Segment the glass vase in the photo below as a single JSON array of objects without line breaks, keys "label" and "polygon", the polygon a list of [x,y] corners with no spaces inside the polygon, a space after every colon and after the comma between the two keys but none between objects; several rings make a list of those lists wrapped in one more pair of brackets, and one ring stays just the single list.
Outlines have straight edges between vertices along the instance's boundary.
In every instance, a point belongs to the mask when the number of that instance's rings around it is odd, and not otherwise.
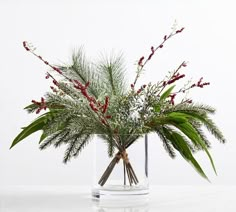
[{"label": "glass vase", "polygon": [[95,198],[112,198],[135,197],[143,195],[145,196],[149,193],[148,172],[148,139],[147,135],[117,135],[115,140],[121,143],[126,144],[128,141],[128,145],[121,145],[126,147],[124,148],[119,148],[115,147],[112,152],[114,154],[108,154],[111,150],[108,142],[104,139],[104,135],[96,135],[94,142],[94,168],[93,181],[92,196]]}]

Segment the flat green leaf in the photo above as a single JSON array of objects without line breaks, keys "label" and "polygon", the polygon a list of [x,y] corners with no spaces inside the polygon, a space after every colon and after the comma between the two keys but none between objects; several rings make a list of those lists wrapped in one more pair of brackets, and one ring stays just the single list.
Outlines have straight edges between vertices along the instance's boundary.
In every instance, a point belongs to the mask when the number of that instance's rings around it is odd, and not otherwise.
[{"label": "flat green leaf", "polygon": [[178,112],[178,113],[187,115],[185,116],[189,118],[195,119],[203,123],[210,133],[214,135],[218,140],[224,143],[225,141],[225,139],[222,133],[218,128],[214,122],[209,118],[205,115],[204,114],[200,114],[196,111],[181,111],[183,112]]},{"label": "flat green leaf", "polygon": [[48,136],[43,132],[41,135],[39,142],[39,144]]},{"label": "flat green leaf", "polygon": [[201,146],[198,141],[199,139],[198,140],[198,135],[195,131],[194,129],[193,131],[190,124],[186,122],[187,123],[183,123],[177,124],[179,123],[174,123],[174,126],[177,128],[183,133],[193,142],[196,147],[201,147]]},{"label": "flat green leaf", "polygon": [[166,137],[171,143],[175,149],[179,152],[186,161],[193,165],[197,172],[203,177],[209,181],[208,177],[206,175],[202,169],[201,167],[193,156],[190,149],[189,148],[184,138],[178,133],[168,129],[164,127],[163,126],[163,131]]},{"label": "flat green leaf", "polygon": [[175,122],[178,123],[184,123],[188,121],[185,115],[184,114],[172,112],[173,113],[168,114],[168,119],[170,119],[170,120]]},{"label": "flat green leaf", "polygon": [[31,108],[35,106],[35,104],[31,104],[27,106],[23,109],[27,109],[26,110]]},{"label": "flat green leaf", "polygon": [[41,116],[32,122],[32,123],[25,127],[23,129],[16,137],[13,141],[11,146],[10,149],[25,138],[32,134],[33,133],[37,131],[42,130],[45,125],[45,123],[46,123],[49,116],[50,116],[50,112],[46,113]]},{"label": "flat green leaf", "polygon": [[208,177],[206,175],[199,164],[193,156],[191,152],[191,151],[183,138],[180,134],[174,132],[173,135],[173,136],[175,139],[174,143],[173,141],[172,143],[174,147],[178,150],[185,159],[193,165],[196,170],[201,176],[205,178],[209,181]]},{"label": "flat green leaf", "polygon": [[208,156],[209,159],[211,163],[213,169],[215,173],[216,174],[217,174],[215,166],[212,158],[208,150],[207,149],[206,145],[202,140],[195,129],[194,129],[190,123],[186,122],[187,123],[177,124],[174,126],[176,127],[186,135],[195,145],[200,146],[201,146]]},{"label": "flat green leaf", "polygon": [[160,101],[164,101],[170,94],[171,93],[175,86],[174,84],[173,86],[172,86],[169,88],[161,95],[160,100]]}]

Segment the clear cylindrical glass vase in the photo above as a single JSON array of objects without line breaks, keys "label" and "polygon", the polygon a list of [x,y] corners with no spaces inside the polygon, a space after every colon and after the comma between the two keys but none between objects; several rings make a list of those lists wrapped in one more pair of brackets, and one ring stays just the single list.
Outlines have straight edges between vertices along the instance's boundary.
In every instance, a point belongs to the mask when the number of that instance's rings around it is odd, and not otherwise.
[{"label": "clear cylindrical glass vase", "polygon": [[96,135],[94,139],[94,161],[93,170],[94,168],[93,181],[92,196],[95,198],[120,198],[130,196],[145,195],[145,196],[149,193],[148,172],[148,139],[147,135],[118,135],[114,138],[107,139],[107,135]]}]

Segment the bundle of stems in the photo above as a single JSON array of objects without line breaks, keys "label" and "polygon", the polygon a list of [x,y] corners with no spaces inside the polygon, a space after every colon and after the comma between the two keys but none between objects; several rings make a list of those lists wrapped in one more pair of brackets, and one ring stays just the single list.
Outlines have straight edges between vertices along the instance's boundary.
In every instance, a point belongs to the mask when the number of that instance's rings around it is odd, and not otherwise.
[{"label": "bundle of stems", "polygon": [[105,184],[112,172],[114,168],[121,160],[122,158],[123,162],[123,169],[124,183],[122,184],[126,185],[126,179],[128,176],[129,185],[132,186],[133,184],[137,185],[139,181],[135,172],[132,166],[128,157],[127,148],[131,146],[141,135],[136,135],[132,134],[127,136],[120,136],[116,134],[115,133],[113,140],[118,150],[119,150],[115,155],[104,172],[100,179],[98,183],[99,184],[102,186]]},{"label": "bundle of stems", "polygon": [[125,149],[122,152],[118,151],[115,155],[115,156],[111,161],[107,168],[100,179],[98,183],[102,186],[105,184],[113,170],[116,164],[119,163],[120,159],[124,160],[123,161],[124,173],[124,185],[126,185],[126,172],[127,174],[130,186],[134,184],[138,184],[138,182],[139,182],[137,177],[129,160],[128,155]]}]

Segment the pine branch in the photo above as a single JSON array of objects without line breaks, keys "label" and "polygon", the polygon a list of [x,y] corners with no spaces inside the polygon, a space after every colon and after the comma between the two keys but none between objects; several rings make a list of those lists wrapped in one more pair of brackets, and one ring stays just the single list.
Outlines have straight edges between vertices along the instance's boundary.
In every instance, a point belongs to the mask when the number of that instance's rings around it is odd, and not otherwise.
[{"label": "pine branch", "polygon": [[165,149],[168,153],[171,158],[174,159],[176,156],[175,152],[170,142],[166,137],[164,133],[162,128],[160,127],[156,129],[156,132],[159,137],[163,143],[163,145]]},{"label": "pine branch", "polygon": [[204,114],[208,113],[213,114],[215,113],[215,109],[212,107],[207,105],[199,104],[195,104],[191,103],[193,104],[185,103],[181,103],[176,105],[172,106],[174,107],[167,108],[164,112],[163,110],[164,115],[165,113],[176,112],[195,112],[199,114]]},{"label": "pine branch", "polygon": [[40,146],[39,148],[42,150],[46,149],[48,147],[53,144],[58,137],[63,134],[65,133],[63,132],[65,131],[62,130],[58,131],[54,133],[50,136],[46,138]]},{"label": "pine branch", "polygon": [[116,148],[116,144],[114,140],[114,139],[113,135],[114,136],[110,131],[109,133],[99,134],[98,133],[98,137],[102,139],[106,142],[107,146],[108,156],[111,157],[113,156]]},{"label": "pine branch", "polygon": [[77,157],[82,150],[89,142],[93,136],[94,135],[87,134],[89,135],[85,135],[84,138],[82,138],[78,141],[76,149],[74,154],[72,155],[75,157]]},{"label": "pine branch", "polygon": [[109,57],[105,57],[103,56],[100,62],[99,61],[97,67],[101,82],[101,84],[105,90],[109,95],[119,95],[123,94],[125,88],[124,75],[124,70],[123,59],[122,55],[114,56],[116,55],[112,55]]},{"label": "pine branch", "polygon": [[69,142],[67,141],[70,141],[70,131],[65,129],[64,132],[65,133],[61,135],[54,143],[54,147],[57,148],[63,144],[64,142],[65,144]]},{"label": "pine branch", "polygon": [[72,136],[71,136],[70,140],[71,139],[68,144],[68,148],[66,149],[64,157],[63,162],[66,163],[70,160],[73,155],[74,154],[75,154],[76,149],[76,145],[79,139],[80,139],[82,135],[81,133],[83,132],[76,134]]},{"label": "pine branch", "polygon": [[81,98],[79,98],[77,94],[76,99],[72,99],[67,97],[68,96],[64,96],[48,92],[45,96],[46,97],[47,107],[53,110],[60,109],[66,109],[64,108],[71,109],[76,109],[76,111],[84,105],[80,103],[82,102]]},{"label": "pine branch", "polygon": [[226,140],[223,135],[223,134],[213,121],[212,119],[206,117],[204,120],[202,120],[203,123],[209,132],[217,139],[221,142],[224,143],[226,142]]},{"label": "pine branch", "polygon": [[77,101],[75,102],[81,101],[82,97],[81,93],[76,89],[75,88],[73,85],[63,82],[58,82],[58,88],[62,90],[64,95],[62,95],[64,99],[66,94],[68,98],[69,97],[75,101]]},{"label": "pine branch", "polygon": [[62,130],[67,126],[69,121],[71,118],[71,114],[67,113],[64,113],[66,112],[62,110],[61,112],[57,111],[53,117],[44,125],[43,129],[45,136],[49,136],[54,133],[58,131],[58,130]]},{"label": "pine branch", "polygon": [[207,148],[210,148],[211,147],[211,143],[210,142],[205,135],[201,128],[201,124],[200,124],[196,122],[191,122],[192,125],[197,132],[199,136],[200,136],[202,141],[206,144]]},{"label": "pine branch", "polygon": [[72,55],[72,60],[71,62],[72,64],[68,66],[58,66],[63,72],[67,77],[73,80],[78,80],[82,83],[85,84],[89,81],[90,82],[90,86],[88,88],[89,93],[93,95],[97,99],[100,92],[100,88],[98,83],[99,81],[99,77],[95,70],[94,69],[92,63],[87,60],[84,53],[82,48],[79,49],[74,51]]}]

